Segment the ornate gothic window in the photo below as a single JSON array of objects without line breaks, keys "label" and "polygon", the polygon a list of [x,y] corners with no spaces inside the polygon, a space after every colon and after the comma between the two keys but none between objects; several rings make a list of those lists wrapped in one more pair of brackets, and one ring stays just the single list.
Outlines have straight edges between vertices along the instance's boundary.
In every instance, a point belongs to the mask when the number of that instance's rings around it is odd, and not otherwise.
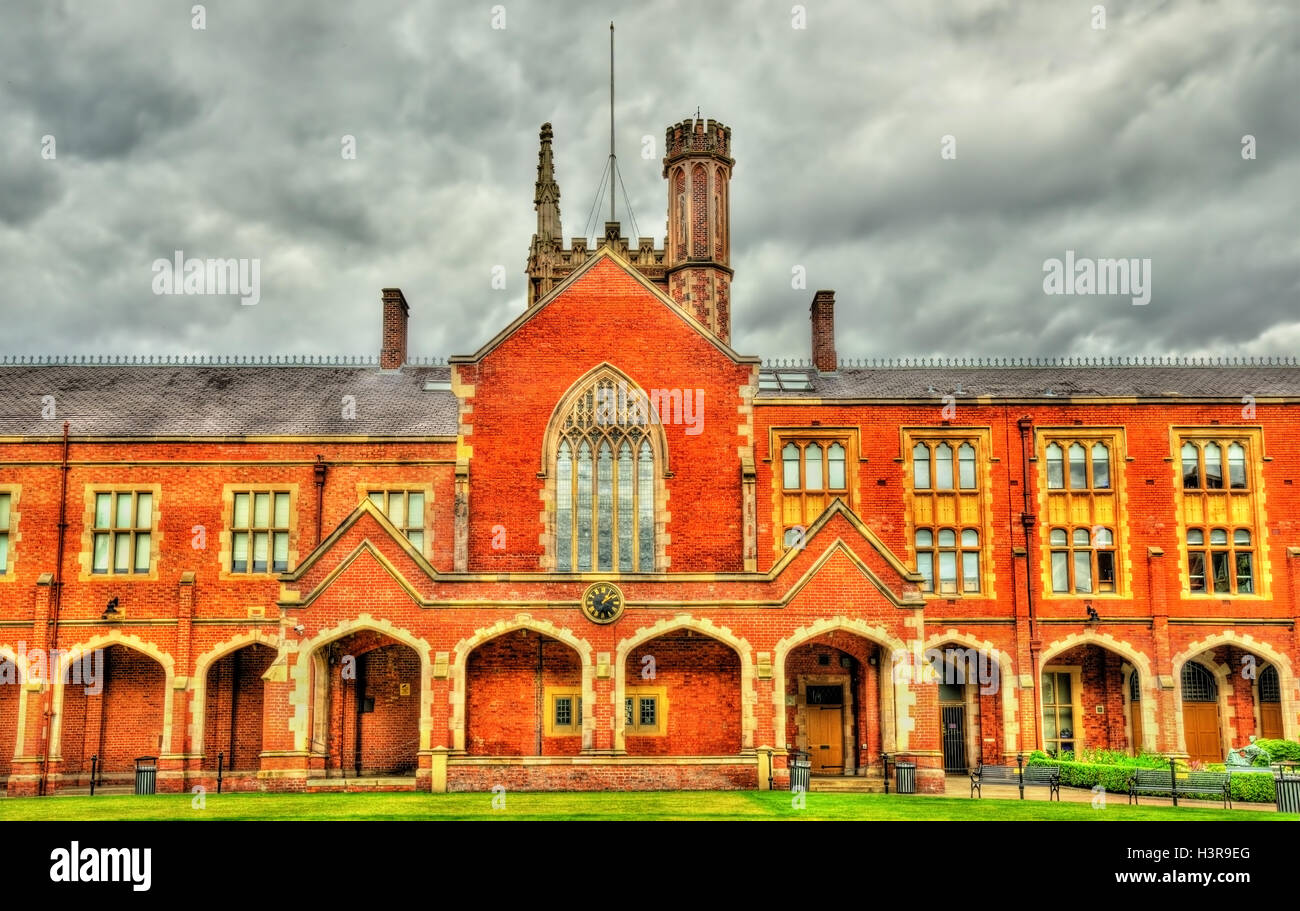
[{"label": "ornate gothic window", "polygon": [[655,476],[659,460],[654,439],[656,428],[648,399],[641,390],[607,372],[567,401],[553,424],[555,493],[554,550],[556,571],[654,572],[655,566]]}]

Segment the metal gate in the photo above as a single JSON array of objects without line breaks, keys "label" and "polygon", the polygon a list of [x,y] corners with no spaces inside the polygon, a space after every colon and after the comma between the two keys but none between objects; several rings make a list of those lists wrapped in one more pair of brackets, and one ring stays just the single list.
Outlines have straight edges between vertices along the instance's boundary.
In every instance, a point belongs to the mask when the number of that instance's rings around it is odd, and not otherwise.
[{"label": "metal gate", "polygon": [[965,723],[965,705],[941,705],[942,740],[945,772],[963,773],[968,771]]}]

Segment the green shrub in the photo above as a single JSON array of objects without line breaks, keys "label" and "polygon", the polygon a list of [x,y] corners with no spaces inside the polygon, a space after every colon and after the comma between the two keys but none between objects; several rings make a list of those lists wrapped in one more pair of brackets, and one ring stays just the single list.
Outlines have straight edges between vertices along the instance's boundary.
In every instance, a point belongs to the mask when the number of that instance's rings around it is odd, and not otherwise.
[{"label": "green shrub", "polygon": [[1295,761],[1300,761],[1300,742],[1277,739],[1256,739],[1255,745],[1267,751],[1272,762]]},{"label": "green shrub", "polygon": [[[1063,786],[1092,789],[1100,785],[1108,792],[1127,794],[1130,777],[1136,768],[1168,768],[1168,758],[1152,754],[1144,754],[1137,757],[1113,757],[1126,760],[1128,764],[1105,764],[1054,759],[1043,751],[1035,750],[1028,757],[1027,764],[1050,765],[1060,768],[1060,781]],[[1272,774],[1254,773],[1243,774],[1239,773],[1230,777],[1230,795],[1234,802],[1272,802],[1276,799]],[[1225,771],[1224,764],[1210,764],[1204,767],[1206,771]],[[1180,774],[1187,771],[1187,763],[1179,762],[1175,766]],[[1197,797],[1209,800],[1219,799],[1217,794],[1204,794]],[[1270,743],[1287,743],[1287,741],[1270,741]]]},{"label": "green shrub", "polygon": [[1272,774],[1257,773],[1239,774],[1231,775],[1230,784],[1230,792],[1232,801],[1249,802],[1274,802],[1276,798],[1274,778]]}]

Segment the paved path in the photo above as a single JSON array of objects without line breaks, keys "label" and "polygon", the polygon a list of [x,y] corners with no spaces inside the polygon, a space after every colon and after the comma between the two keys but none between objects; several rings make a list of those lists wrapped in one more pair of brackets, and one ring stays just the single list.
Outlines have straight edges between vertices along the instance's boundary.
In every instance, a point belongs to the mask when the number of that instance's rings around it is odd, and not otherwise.
[{"label": "paved path", "polygon": [[[970,793],[970,775],[948,775],[946,779],[946,795],[924,795],[927,796],[967,797]],[[981,793],[988,798],[1019,799],[1019,790],[1016,785],[999,785],[987,784],[982,787]],[[1060,797],[1063,802],[1090,803],[1094,795],[1090,789],[1076,788],[1063,785],[1060,789]],[[1276,812],[1276,805],[1272,803],[1255,803],[1233,802],[1232,809],[1261,812]],[[1222,809],[1222,802],[1179,798],[1179,806],[1214,808]],[[1140,805],[1172,806],[1172,799],[1154,796],[1139,796]],[[1031,787],[1025,790],[1025,800],[1047,800],[1047,789]],[[1125,794],[1107,793],[1107,804],[1127,804],[1129,797]]]}]

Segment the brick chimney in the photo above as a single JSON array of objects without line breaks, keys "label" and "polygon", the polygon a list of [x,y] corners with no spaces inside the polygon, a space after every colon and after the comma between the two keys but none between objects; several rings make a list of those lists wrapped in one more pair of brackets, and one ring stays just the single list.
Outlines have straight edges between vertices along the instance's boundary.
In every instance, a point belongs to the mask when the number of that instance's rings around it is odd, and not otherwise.
[{"label": "brick chimney", "polygon": [[810,310],[811,327],[812,359],[818,371],[822,373],[836,372],[838,364],[834,340],[834,290],[819,290],[815,294]]},{"label": "brick chimney", "polygon": [[383,322],[380,359],[380,369],[400,369],[407,361],[407,328],[409,307],[400,288],[386,288],[382,290],[383,310]]}]

